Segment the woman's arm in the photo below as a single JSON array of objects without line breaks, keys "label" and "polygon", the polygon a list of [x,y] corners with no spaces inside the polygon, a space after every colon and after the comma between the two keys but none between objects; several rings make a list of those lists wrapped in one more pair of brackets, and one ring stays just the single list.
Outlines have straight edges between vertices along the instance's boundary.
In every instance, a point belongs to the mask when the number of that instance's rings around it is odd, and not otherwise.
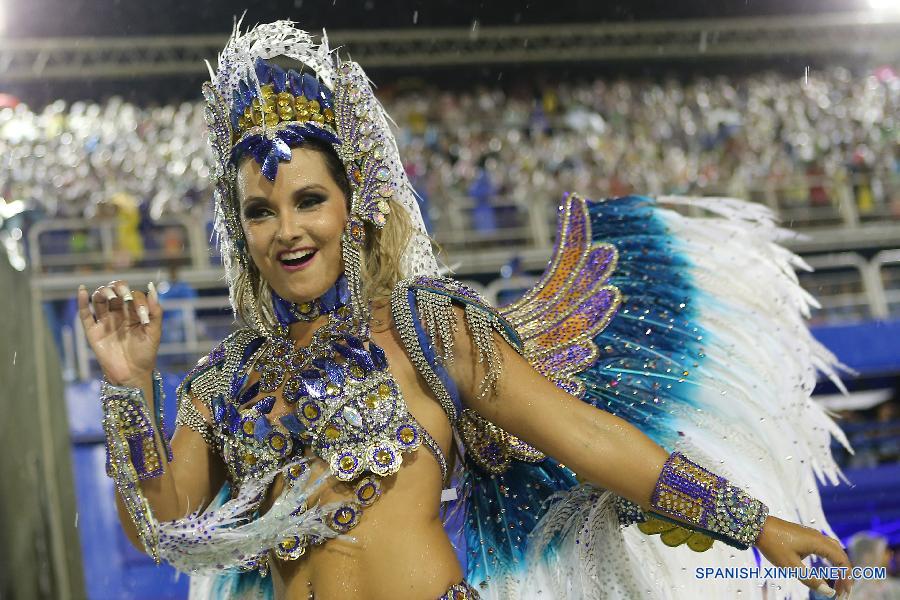
[{"label": "woman's arm", "polygon": [[[140,486],[157,521],[168,521],[182,518],[191,513],[208,506],[226,480],[226,473],[223,461],[216,451],[208,444],[198,432],[188,427],[179,425],[170,442],[173,461],[164,463],[163,472],[160,476],[142,481]],[[136,526],[128,513],[121,496],[117,491],[116,502],[119,518],[127,537],[137,549],[144,551]],[[192,397],[188,398],[208,423],[210,419],[206,408]],[[165,456],[160,445],[160,456]]]},{"label": "woman's arm", "polygon": [[[94,351],[108,385],[104,385],[104,428],[107,434],[107,444],[116,444],[111,456],[112,474],[116,480],[116,503],[122,525],[128,538],[142,551],[147,551],[143,543],[154,536],[148,533],[148,520],[165,521],[178,519],[210,502],[224,480],[224,465],[213,449],[209,447],[200,434],[188,428],[179,427],[171,441],[173,462],[168,461],[162,432],[154,417],[157,411],[153,376],[161,333],[162,309],[152,284],[148,294],[131,290],[125,281],[114,281],[97,289],[90,298],[83,285],[77,293],[79,315],[89,343]],[[153,431],[152,446],[136,449],[126,440]],[[208,424],[210,417],[204,406],[189,398]],[[121,493],[124,485],[131,496],[130,511]],[[131,462],[138,464],[134,469],[140,477],[135,486]],[[141,540],[139,530],[145,531],[145,540]]]},{"label": "woman's arm", "polygon": [[[591,406],[564,392],[540,374],[497,334],[493,334],[504,367],[492,393],[479,398],[479,387],[485,373],[484,363],[477,360],[478,353],[465,327],[460,326],[454,339],[456,359],[450,366],[452,376],[466,405],[501,428],[569,467],[582,478],[612,491],[648,509],[663,467],[670,454],[628,422],[611,414]],[[849,561],[839,543],[814,530],[769,516],[755,544],[775,566],[802,566],[801,559],[811,553],[828,558],[835,566],[849,566]],[[814,590],[827,583],[819,580],[803,581]],[[849,591],[849,580],[838,583],[838,591]],[[464,322],[461,309],[455,308],[460,325]]]}]

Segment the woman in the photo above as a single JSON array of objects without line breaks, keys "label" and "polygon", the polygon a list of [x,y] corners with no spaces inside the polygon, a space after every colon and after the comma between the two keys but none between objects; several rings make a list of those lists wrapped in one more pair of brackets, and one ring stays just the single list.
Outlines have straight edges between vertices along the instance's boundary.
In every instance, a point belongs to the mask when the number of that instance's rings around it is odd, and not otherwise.
[{"label": "woman", "polygon": [[[191,594],[218,597],[338,598],[617,597],[682,597],[697,593],[755,593],[758,581],[696,581],[697,551],[708,550],[717,568],[753,563],[751,544],[773,565],[796,566],[810,553],[848,566],[841,544],[822,533],[770,515],[768,506],[679,452],[668,453],[654,439],[710,465],[720,454],[783,515],[824,523],[814,488],[799,498],[793,487],[835,470],[827,450],[811,448],[837,429],[808,399],[813,350],[828,369],[828,356],[809,338],[796,309],[806,303],[784,271],[790,255],[770,244],[742,246],[772,229],[759,214],[753,222],[681,220],[643,197],[591,204],[571,195],[564,204],[556,256],[543,280],[520,301],[497,311],[460,283],[438,277],[438,268],[383,112],[358,64],[341,60],[286,21],[233,33],[204,92],[213,153],[218,233],[234,312],[246,325],[202,359],[180,386],[178,426],[170,444],[161,438],[160,388],[153,374],[163,315],[153,285],[145,295],[121,280],[78,296],[81,320],[105,376],[103,395],[110,475],[116,480],[120,515],[130,538],[147,552],[195,575]],[[696,244],[705,235],[728,260],[734,252],[760,259],[751,272],[768,284],[757,296],[783,302],[783,315],[760,315],[741,278],[704,300],[694,292],[719,281],[688,276],[712,258]],[[758,391],[730,361],[752,360],[772,382]],[[707,342],[696,332],[704,318],[719,328]],[[659,240],[678,230],[684,256]],[[465,565],[461,564],[447,533],[455,524]],[[781,327],[793,337],[791,347],[768,334]],[[294,61],[287,72],[267,61],[279,55]],[[813,577],[805,585],[835,595],[826,582]],[[753,210],[723,201],[712,209]],[[794,394],[776,404],[765,394]],[[739,309],[757,320],[742,324]],[[759,477],[775,480],[765,491]]]}]

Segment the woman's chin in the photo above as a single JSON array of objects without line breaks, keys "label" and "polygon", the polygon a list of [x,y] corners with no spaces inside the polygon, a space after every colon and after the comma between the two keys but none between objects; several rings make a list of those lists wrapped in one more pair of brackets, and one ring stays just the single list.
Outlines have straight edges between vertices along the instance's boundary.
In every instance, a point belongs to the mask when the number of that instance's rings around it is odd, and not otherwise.
[{"label": "woman's chin", "polygon": [[281,297],[288,301],[296,304],[300,304],[313,301],[325,294],[330,286],[322,288],[321,286],[315,286],[315,289],[311,286],[286,286],[285,295],[275,290]]}]

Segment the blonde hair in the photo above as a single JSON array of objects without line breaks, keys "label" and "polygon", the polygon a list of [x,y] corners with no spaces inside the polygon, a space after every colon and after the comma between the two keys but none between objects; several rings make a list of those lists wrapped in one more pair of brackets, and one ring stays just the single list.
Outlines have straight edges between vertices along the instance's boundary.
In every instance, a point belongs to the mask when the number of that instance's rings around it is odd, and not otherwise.
[{"label": "blonde hair", "polygon": [[[362,252],[361,278],[366,301],[389,296],[398,282],[405,277],[402,267],[402,258],[413,232],[410,217],[402,206],[392,205],[393,210],[388,214],[385,225],[380,229],[368,223],[365,224],[366,240]],[[250,257],[247,269],[238,268],[230,292],[232,305],[236,316],[250,326],[263,331],[274,331],[277,323],[271,299],[271,288]]]}]

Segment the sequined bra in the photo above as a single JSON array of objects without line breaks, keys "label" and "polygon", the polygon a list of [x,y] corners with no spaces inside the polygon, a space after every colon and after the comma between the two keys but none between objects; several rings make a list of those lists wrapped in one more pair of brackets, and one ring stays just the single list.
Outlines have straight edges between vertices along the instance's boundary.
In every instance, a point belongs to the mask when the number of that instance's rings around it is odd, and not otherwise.
[{"label": "sequined bra", "polygon": [[[357,525],[363,509],[381,497],[381,478],[398,472],[404,455],[424,445],[433,453],[441,469],[442,479],[446,479],[446,460],[439,446],[408,410],[397,383],[390,374],[384,351],[370,340],[366,343],[350,333],[350,309],[339,305],[329,313],[329,323],[317,330],[309,347],[296,347],[288,337],[261,336],[251,329],[242,329],[229,336],[192,370],[179,387],[180,419],[194,396],[209,409],[213,421],[208,441],[216,448],[227,467],[234,496],[248,478],[257,479],[274,470],[283,468],[286,482],[290,486],[302,473],[303,466],[284,467],[302,457],[307,447],[326,463],[335,479],[353,484],[354,497],[327,515],[326,525],[342,534]],[[309,543],[322,543],[323,539],[288,538],[273,550],[279,559],[295,559],[302,555]],[[270,416],[279,395],[292,410],[277,418]]]}]

